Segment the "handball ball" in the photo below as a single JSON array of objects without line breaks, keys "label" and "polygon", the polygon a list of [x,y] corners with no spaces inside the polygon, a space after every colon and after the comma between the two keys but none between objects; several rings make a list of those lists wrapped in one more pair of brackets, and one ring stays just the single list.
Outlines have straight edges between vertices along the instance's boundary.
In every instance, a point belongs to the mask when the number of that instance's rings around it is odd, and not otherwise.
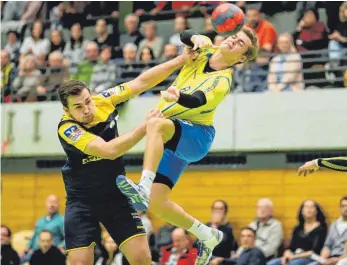
[{"label": "handball ball", "polygon": [[242,10],[237,6],[233,4],[228,3],[224,3],[216,7],[213,12],[211,17],[213,26],[215,31],[220,35],[225,36],[229,36],[234,35],[241,30],[244,24],[245,20],[245,16]]}]

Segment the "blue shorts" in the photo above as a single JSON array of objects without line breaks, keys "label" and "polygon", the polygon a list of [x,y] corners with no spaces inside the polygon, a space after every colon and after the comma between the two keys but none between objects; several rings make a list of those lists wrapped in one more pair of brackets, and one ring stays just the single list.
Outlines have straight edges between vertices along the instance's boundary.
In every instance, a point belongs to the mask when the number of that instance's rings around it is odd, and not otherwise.
[{"label": "blue shorts", "polygon": [[183,120],[173,119],[175,127],[175,133],[171,140],[166,143],[164,153],[159,165],[159,166],[154,183],[160,183],[165,184],[171,188],[175,185],[186,166],[190,163],[198,161],[205,157],[210,149],[215,136],[215,130],[213,126],[199,125]]}]

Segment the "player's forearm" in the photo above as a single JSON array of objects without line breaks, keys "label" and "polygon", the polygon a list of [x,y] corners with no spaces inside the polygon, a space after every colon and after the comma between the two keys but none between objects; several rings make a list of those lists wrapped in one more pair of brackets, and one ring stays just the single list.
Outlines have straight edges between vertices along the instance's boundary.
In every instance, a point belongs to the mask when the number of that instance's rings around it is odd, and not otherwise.
[{"label": "player's forearm", "polygon": [[347,171],[347,157],[335,157],[331,158],[320,158],[316,160],[315,161],[316,165],[317,165],[320,167],[327,168],[332,170],[341,171]]},{"label": "player's forearm", "polygon": [[134,80],[127,83],[127,85],[131,88],[133,96],[140,94],[154,87],[160,83],[172,74],[175,70],[184,65],[185,61],[184,56],[180,55],[169,61],[162,64],[156,66],[150,69],[143,73]]},{"label": "player's forearm", "polygon": [[133,147],[145,136],[146,132],[146,123],[143,123],[132,131],[122,135],[108,142],[108,148],[110,151],[110,159],[115,159],[123,155]]}]

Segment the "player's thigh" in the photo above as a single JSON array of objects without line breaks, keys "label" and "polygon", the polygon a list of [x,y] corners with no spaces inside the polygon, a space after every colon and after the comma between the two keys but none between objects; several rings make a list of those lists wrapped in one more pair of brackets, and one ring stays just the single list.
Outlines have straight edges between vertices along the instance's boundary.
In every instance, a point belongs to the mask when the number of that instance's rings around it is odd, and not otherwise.
[{"label": "player's thigh", "polygon": [[[127,258],[131,264],[146,264],[146,262],[150,253],[149,247],[147,241],[147,237],[146,232],[143,225],[140,217],[135,210],[130,204],[125,197],[124,200],[120,200],[112,202],[110,201],[105,207],[107,211],[103,214],[100,219],[102,223],[112,238],[122,251],[125,249],[128,255]],[[129,246],[134,246],[138,244],[142,244],[141,247],[131,249]],[[131,260],[136,260],[136,263],[132,263]],[[143,253],[140,255],[136,254],[139,252]]]},{"label": "player's thigh", "polygon": [[147,134],[150,134],[152,130],[153,131],[159,131],[163,136],[163,140],[165,143],[172,139],[175,133],[175,125],[173,121],[169,119],[161,118],[153,118],[149,120],[147,124]]},{"label": "player's thigh", "polygon": [[135,237],[131,238],[122,244],[120,249],[123,253],[131,265],[150,265],[151,263],[151,255],[148,242],[147,235],[142,235]]},{"label": "player's thigh", "polygon": [[68,264],[71,265],[93,265],[94,259],[94,246],[91,246],[87,248],[76,249],[68,253]]},{"label": "player's thigh", "polygon": [[101,231],[100,226],[93,213],[90,206],[85,203],[77,201],[68,201],[66,205],[64,224],[65,236],[66,250],[68,255],[75,251],[89,248],[94,249],[96,238],[100,237]]}]

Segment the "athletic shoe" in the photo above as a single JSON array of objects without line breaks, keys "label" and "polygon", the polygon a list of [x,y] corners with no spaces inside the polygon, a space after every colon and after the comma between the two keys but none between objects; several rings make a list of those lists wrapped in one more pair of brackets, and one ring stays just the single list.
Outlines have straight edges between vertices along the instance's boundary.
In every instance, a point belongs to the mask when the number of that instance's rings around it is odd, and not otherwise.
[{"label": "athletic shoe", "polygon": [[116,180],[117,185],[121,192],[130,199],[131,202],[135,209],[141,211],[146,211],[148,207],[149,199],[149,194],[146,193],[141,185],[138,185],[129,179],[122,175],[120,175]]},{"label": "athletic shoe", "polygon": [[209,263],[212,256],[212,253],[215,247],[222,241],[223,237],[223,233],[220,231],[216,229],[212,228],[213,237],[207,240],[199,241],[198,242],[198,253],[197,258],[195,262],[195,265],[206,265]]}]

